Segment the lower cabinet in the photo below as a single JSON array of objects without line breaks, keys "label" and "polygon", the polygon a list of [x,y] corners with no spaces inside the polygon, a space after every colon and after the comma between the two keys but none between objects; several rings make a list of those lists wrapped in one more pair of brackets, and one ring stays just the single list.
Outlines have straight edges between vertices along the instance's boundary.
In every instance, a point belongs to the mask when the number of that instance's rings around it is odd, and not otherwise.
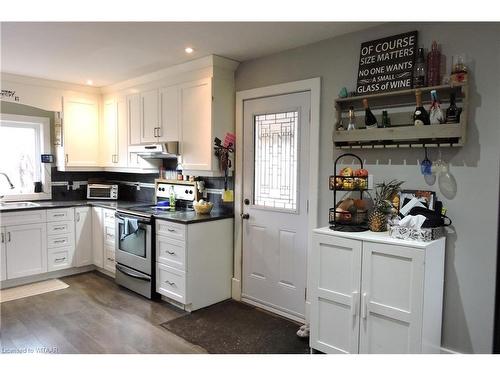
[{"label": "lower cabinet", "polygon": [[92,207],[92,246],[93,248],[92,261],[98,268],[103,269],[115,275],[115,210],[97,207]]},{"label": "lower cabinet", "polygon": [[312,238],[311,264],[308,285],[311,304],[310,329],[310,347],[326,353],[439,353],[440,349],[444,269],[444,256],[445,242],[444,238],[427,243],[402,241],[368,233],[348,234],[331,231],[328,227],[314,230]]},{"label": "lower cabinet", "polygon": [[2,281],[6,280],[7,269],[6,268],[6,237],[5,232],[3,227],[0,227],[0,281]]},{"label": "lower cabinet", "polygon": [[5,252],[7,261],[6,264],[6,277],[10,279],[34,275],[47,272],[47,235],[45,222],[10,226],[5,226]]},{"label": "lower cabinet", "polygon": [[47,210],[47,241],[48,263],[48,271],[51,272],[73,267],[75,258],[75,208],[61,208],[59,209],[51,209]]},{"label": "lower cabinet", "polygon": [[156,291],[171,301],[181,305],[186,311],[193,311],[227,299],[231,297],[231,289],[233,249],[233,219],[226,219],[185,225],[164,220],[158,219],[155,221],[156,229]]},{"label": "lower cabinet", "polygon": [[92,234],[92,214],[91,207],[86,206],[84,207],[75,207],[75,266],[79,267],[93,264]]}]

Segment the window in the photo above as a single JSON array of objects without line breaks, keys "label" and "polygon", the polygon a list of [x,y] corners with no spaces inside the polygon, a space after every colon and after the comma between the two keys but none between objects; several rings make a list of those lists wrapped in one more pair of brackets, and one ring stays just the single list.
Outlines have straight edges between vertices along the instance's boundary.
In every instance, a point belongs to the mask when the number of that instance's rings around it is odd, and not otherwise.
[{"label": "window", "polygon": [[[6,178],[0,174],[0,194],[7,200],[31,199],[30,200],[50,198],[50,168],[41,163],[41,153],[50,153],[49,134],[49,119],[34,117],[2,114],[0,125],[0,171],[8,176],[15,188],[11,189]],[[34,193],[34,184],[38,181],[42,182],[43,193]]]},{"label": "window", "polygon": [[259,206],[296,211],[297,207],[297,170],[298,138],[298,111],[260,115],[255,116],[255,155],[254,204]]}]

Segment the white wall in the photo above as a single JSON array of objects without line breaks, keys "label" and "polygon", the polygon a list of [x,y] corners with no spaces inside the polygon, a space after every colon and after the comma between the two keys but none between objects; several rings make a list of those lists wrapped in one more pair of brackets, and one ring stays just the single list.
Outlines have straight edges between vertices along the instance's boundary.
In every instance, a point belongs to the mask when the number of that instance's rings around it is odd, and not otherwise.
[{"label": "white wall", "polygon": [[[442,51],[450,61],[453,54],[465,52],[470,60],[471,77],[468,140],[463,149],[443,149],[443,158],[451,163],[451,171],[459,186],[454,199],[448,200],[439,192],[438,184],[428,185],[419,171],[418,163],[423,157],[423,150],[364,150],[356,151],[365,161],[370,172],[375,175],[376,182],[395,178],[406,181],[404,188],[435,190],[446,206],[454,224],[447,241],[442,345],[456,351],[470,353],[487,353],[492,351],[497,239],[500,126],[499,121],[500,95],[500,24],[444,23],[393,23],[342,36],[258,59],[242,63],[236,73],[236,91],[320,76],[322,80],[320,147],[320,171],[319,224],[324,227],[328,220],[328,209],[332,204],[332,195],[328,189],[328,177],[333,171],[333,159],[340,154],[334,150],[331,139],[334,121],[334,99],[344,85],[351,91],[355,88],[360,46],[362,42],[413,30],[419,30],[419,44],[429,48],[435,38],[442,46]],[[437,158],[437,150],[431,150],[431,159]]]}]

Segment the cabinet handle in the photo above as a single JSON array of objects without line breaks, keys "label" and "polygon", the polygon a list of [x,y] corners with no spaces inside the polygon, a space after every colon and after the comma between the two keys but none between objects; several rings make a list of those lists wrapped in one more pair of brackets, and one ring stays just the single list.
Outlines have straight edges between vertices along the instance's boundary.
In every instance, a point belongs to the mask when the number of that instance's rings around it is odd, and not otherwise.
[{"label": "cabinet handle", "polygon": [[57,258],[53,261],[57,262],[61,262],[67,259],[65,258],[67,257],[62,257],[64,258]]},{"label": "cabinet handle", "polygon": [[5,237],[4,239],[5,236],[3,232],[1,232],[1,243],[4,243],[5,241]]},{"label": "cabinet handle", "polygon": [[156,128],[158,129],[157,133],[157,137],[161,137],[161,127]]},{"label": "cabinet handle", "polygon": [[77,218],[77,222],[81,221],[80,220],[80,214],[78,211],[76,214]]},{"label": "cabinet handle", "polygon": [[69,158],[68,154],[65,154],[65,163],[68,163],[69,162]]},{"label": "cabinet handle", "polygon": [[60,213],[62,214],[54,214],[53,217],[63,217],[66,215],[64,214]]},{"label": "cabinet handle", "polygon": [[366,292],[362,294],[362,307],[361,305],[362,311],[361,310],[362,315],[362,318],[365,319],[367,318],[367,294]]},{"label": "cabinet handle", "polygon": [[357,304],[359,292],[357,291],[353,292],[352,291],[351,300],[351,314],[352,316],[356,316],[357,312]]},{"label": "cabinet handle", "polygon": [[168,228],[167,230],[170,232],[176,232],[176,230],[174,229]]},{"label": "cabinet handle", "polygon": [[60,227],[54,227],[53,230],[63,230],[67,227],[63,226],[58,226]]},{"label": "cabinet handle", "polygon": [[113,262],[116,260],[113,258],[109,258],[108,256],[107,260]]},{"label": "cabinet handle", "polygon": [[174,255],[175,253],[176,252],[169,251],[167,250],[166,252],[171,255]]},{"label": "cabinet handle", "polygon": [[11,242],[11,233],[9,232],[7,232],[7,242]]},{"label": "cabinet handle", "polygon": [[176,285],[175,282],[171,282],[167,280],[165,280],[165,284],[166,283],[171,286],[175,286]]},{"label": "cabinet handle", "polygon": [[54,243],[62,243],[66,242],[66,239],[61,239],[63,240],[55,240]]}]

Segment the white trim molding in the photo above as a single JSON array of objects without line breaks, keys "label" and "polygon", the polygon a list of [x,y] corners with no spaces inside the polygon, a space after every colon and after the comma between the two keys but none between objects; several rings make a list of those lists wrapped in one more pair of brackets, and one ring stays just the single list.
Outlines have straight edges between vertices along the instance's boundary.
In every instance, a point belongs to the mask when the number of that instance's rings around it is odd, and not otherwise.
[{"label": "white trim molding", "polygon": [[[242,222],[241,217],[243,202],[242,190],[243,186],[243,108],[245,100],[256,99],[266,97],[301,92],[310,92],[311,108],[310,131],[309,164],[309,207],[308,230],[308,259],[311,246],[311,230],[317,227],[318,217],[318,181],[320,118],[320,105],[321,79],[318,77],[309,79],[241,91],[236,93],[236,135],[235,176],[235,201],[234,210],[235,218],[234,241],[234,272],[232,280],[232,299],[241,300],[242,286]],[[309,321],[308,307],[306,302],[306,321]]]}]

